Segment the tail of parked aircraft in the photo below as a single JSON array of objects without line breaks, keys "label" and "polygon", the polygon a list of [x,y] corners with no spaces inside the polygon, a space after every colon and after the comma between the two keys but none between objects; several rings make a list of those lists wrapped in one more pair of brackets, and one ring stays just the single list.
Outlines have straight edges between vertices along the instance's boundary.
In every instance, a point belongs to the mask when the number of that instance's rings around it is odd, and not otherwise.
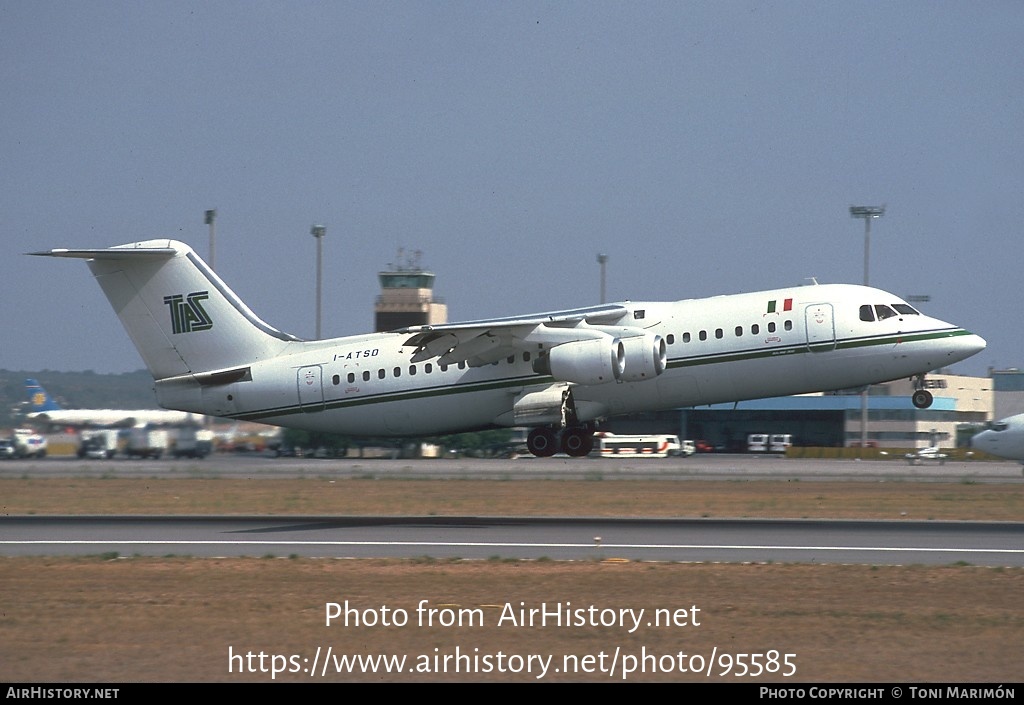
[{"label": "tail of parked aircraft", "polygon": [[58,410],[62,408],[56,401],[52,399],[43,387],[34,379],[29,378],[25,380],[25,387],[28,397],[30,405],[29,413],[44,412]]},{"label": "tail of parked aircraft", "polygon": [[128,244],[104,249],[61,249],[32,253],[36,255],[85,259],[155,380],[223,371],[280,354],[289,344],[300,340],[274,329],[257,317],[188,245],[177,241],[160,239]]}]

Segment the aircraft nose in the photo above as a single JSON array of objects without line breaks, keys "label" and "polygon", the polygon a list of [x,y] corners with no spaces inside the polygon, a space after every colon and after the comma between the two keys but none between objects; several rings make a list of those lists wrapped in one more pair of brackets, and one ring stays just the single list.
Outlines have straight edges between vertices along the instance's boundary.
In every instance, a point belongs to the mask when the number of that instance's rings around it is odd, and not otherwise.
[{"label": "aircraft nose", "polygon": [[982,351],[986,348],[987,343],[983,337],[970,333],[965,335],[959,336],[953,339],[952,344],[953,348],[952,355],[957,360],[962,360],[974,355]]},{"label": "aircraft nose", "polygon": [[974,436],[969,439],[968,444],[972,449],[983,450],[987,450],[989,445],[989,438],[992,434],[991,430],[986,430],[974,435]]}]

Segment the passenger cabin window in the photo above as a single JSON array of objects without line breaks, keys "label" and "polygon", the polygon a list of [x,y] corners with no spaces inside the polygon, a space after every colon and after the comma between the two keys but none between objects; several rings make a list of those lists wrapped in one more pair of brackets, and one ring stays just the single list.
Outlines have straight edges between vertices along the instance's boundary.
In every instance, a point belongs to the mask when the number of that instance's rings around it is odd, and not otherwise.
[{"label": "passenger cabin window", "polygon": [[736,326],[735,331],[735,336],[740,338],[743,334],[743,330],[742,326]]}]

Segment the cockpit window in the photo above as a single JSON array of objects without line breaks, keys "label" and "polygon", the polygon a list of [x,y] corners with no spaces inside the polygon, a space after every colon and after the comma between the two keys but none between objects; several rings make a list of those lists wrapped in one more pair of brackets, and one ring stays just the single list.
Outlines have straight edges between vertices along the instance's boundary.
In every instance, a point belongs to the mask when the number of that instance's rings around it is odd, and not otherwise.
[{"label": "cockpit window", "polygon": [[988,427],[989,429],[995,431],[1005,431],[1008,427],[1008,423],[1001,421],[989,422]]},{"label": "cockpit window", "polygon": [[895,317],[899,315],[893,310],[889,307],[885,305],[875,305],[875,309],[877,316],[878,320],[884,320],[891,317]]},{"label": "cockpit window", "polygon": [[906,315],[920,315],[919,312],[912,307],[907,304],[901,303],[892,304],[894,309],[901,314]]},{"label": "cockpit window", "polygon": [[871,322],[875,320],[873,309],[871,305],[862,305],[859,310],[860,312],[860,320],[862,321]]}]

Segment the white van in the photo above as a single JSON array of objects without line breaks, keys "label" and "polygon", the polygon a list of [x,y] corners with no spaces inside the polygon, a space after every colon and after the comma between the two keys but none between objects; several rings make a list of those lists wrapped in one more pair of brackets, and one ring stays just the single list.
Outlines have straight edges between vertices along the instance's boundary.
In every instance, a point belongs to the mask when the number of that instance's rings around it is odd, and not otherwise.
[{"label": "white van", "polygon": [[753,453],[762,453],[766,452],[775,453],[785,453],[788,448],[792,446],[792,434],[749,434],[747,442],[747,451]]},{"label": "white van", "polygon": [[747,451],[752,453],[761,452],[767,452],[769,445],[769,438],[768,434],[749,434],[747,441]]},{"label": "white van", "polygon": [[769,452],[780,453],[785,453],[788,448],[792,446],[792,434],[771,434],[769,441]]}]

